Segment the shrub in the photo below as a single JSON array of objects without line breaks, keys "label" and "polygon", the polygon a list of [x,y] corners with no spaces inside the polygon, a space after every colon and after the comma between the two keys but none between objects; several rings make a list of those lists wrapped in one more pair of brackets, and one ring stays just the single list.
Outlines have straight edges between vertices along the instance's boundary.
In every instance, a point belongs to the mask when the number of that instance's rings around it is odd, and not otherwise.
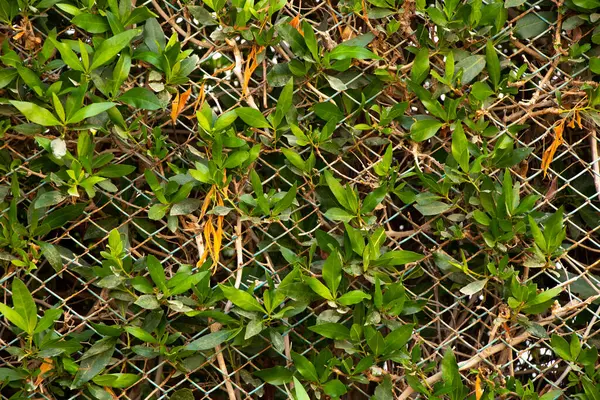
[{"label": "shrub", "polygon": [[597,338],[600,167],[596,126],[600,124],[598,0],[397,2],[385,0],[325,2],[212,0],[175,2],[111,0],[0,0],[1,43],[0,192],[0,263],[3,267],[0,344],[2,398],[181,399],[360,399],[600,399]]}]

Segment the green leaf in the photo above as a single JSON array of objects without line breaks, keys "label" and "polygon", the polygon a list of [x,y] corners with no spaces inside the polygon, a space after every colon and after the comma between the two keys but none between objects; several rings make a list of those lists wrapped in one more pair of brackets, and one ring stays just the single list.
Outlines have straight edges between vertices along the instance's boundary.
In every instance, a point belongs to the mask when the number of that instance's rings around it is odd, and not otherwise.
[{"label": "green leaf", "polygon": [[531,301],[527,302],[528,306],[540,304],[547,302],[552,300],[557,296],[563,291],[563,289],[560,285],[556,287],[552,288],[541,292],[537,294],[535,298]]},{"label": "green leaf", "polygon": [[186,350],[195,351],[202,351],[211,350],[220,345],[226,341],[232,336],[232,332],[227,330],[223,330],[211,333],[210,333],[199,338],[191,342],[184,347]]},{"label": "green leaf", "polygon": [[394,251],[390,251],[385,253],[378,259],[374,261],[374,264],[379,265],[398,266],[419,261],[424,258],[424,255],[414,252],[406,250],[396,250]]},{"label": "green leaf", "polygon": [[19,279],[14,279],[12,285],[12,297],[14,310],[21,316],[27,327],[26,332],[32,335],[37,324],[37,309],[35,303],[31,294],[23,282]]},{"label": "green leaf", "polygon": [[536,223],[531,216],[532,215],[528,215],[528,219],[531,231],[535,242],[538,247],[544,251],[547,249],[547,245],[546,240],[542,232]]},{"label": "green leaf", "polygon": [[322,297],[328,300],[333,300],[333,296],[328,288],[316,278],[312,277],[311,277],[307,279],[307,283],[312,290],[317,294]]},{"label": "green leaf", "polygon": [[150,333],[143,329],[139,327],[131,326],[127,326],[126,328],[125,326],[125,331],[138,339],[142,340],[143,342],[150,343],[158,343],[158,340],[151,335]]},{"label": "green leaf", "polygon": [[348,223],[344,223],[346,233],[349,239],[353,250],[359,255],[363,255],[365,247],[365,243],[364,239],[360,230],[354,228],[350,225]]},{"label": "green leaf", "polygon": [[477,82],[472,86],[471,93],[477,100],[482,101],[486,100],[489,97],[494,94],[494,91],[490,88],[488,84],[484,82]]},{"label": "green leaf", "polygon": [[264,323],[262,320],[258,319],[251,319],[246,326],[246,330],[245,334],[244,339],[247,340],[255,336],[261,332],[264,328]]},{"label": "green leaf", "polygon": [[573,4],[574,4],[579,7],[586,9],[592,9],[599,8],[600,6],[600,1],[596,0],[573,0]]},{"label": "green leaf", "polygon": [[344,325],[337,323],[324,323],[309,327],[308,329],[322,336],[330,339],[339,340],[345,340],[350,338],[350,333],[348,329]]},{"label": "green leaf", "polygon": [[294,387],[297,400],[310,400],[310,398],[308,394],[301,384],[298,380],[297,378],[293,377]]},{"label": "green leaf", "polygon": [[436,120],[430,119],[417,120],[410,128],[411,136],[412,140],[417,142],[421,142],[426,140],[436,135],[439,130],[444,124]]},{"label": "green leaf", "polygon": [[34,204],[34,209],[38,209],[55,205],[60,203],[68,197],[62,193],[58,191],[52,191],[44,193],[38,197]]},{"label": "green leaf", "polygon": [[202,6],[186,5],[190,13],[201,25],[205,26],[209,26],[218,25],[218,23],[211,13]]},{"label": "green leaf", "polygon": [[152,220],[161,220],[165,215],[170,206],[169,205],[157,204],[153,204],[148,211],[148,218]]},{"label": "green leaf", "polygon": [[412,333],[414,328],[414,324],[406,324],[408,325],[403,325],[389,333],[384,339],[385,345],[384,354],[388,354],[394,351],[402,349],[408,342],[412,336]]},{"label": "green leaf", "polygon": [[528,0],[506,0],[504,6],[506,8],[517,7],[525,3]]},{"label": "green leaf", "polygon": [[443,381],[447,384],[452,387],[457,382],[461,379],[458,366],[453,352],[449,347],[445,352],[441,363],[442,377]]},{"label": "green leaf", "polygon": [[377,330],[371,327],[365,331],[367,343],[370,349],[375,357],[379,357],[383,353],[385,345],[385,341],[382,334]]},{"label": "green leaf", "polygon": [[549,23],[553,23],[556,19],[556,13],[552,11],[543,11],[539,12],[526,14],[523,18],[518,20],[515,26],[514,33],[523,39],[527,39],[535,37],[545,32],[549,26]]},{"label": "green leaf", "polygon": [[54,245],[45,242],[39,241],[35,241],[40,247],[42,254],[57,273],[61,272],[63,267],[63,263],[62,258],[59,252]]},{"label": "green leaf", "polygon": [[334,178],[332,174],[328,170],[324,171],[324,176],[327,184],[329,188],[338,202],[347,210],[351,210],[350,204],[347,198],[346,192],[343,187],[336,178]]},{"label": "green leaf", "polygon": [[327,286],[331,291],[334,297],[336,293],[342,278],[342,262],[340,256],[337,251],[333,251],[325,261],[323,265],[322,272],[322,276]]},{"label": "green leaf", "polygon": [[134,385],[142,376],[134,374],[126,373],[115,373],[113,374],[107,374],[98,376],[93,378],[93,382],[101,386],[106,387],[119,388],[123,389]]},{"label": "green leaf", "polygon": [[581,348],[581,343],[576,333],[571,334],[570,348],[570,352],[572,360],[577,360],[581,352],[582,346]]},{"label": "green leaf", "polygon": [[0,71],[0,89],[1,89],[9,85],[14,79],[18,74],[17,70],[13,68],[5,68],[1,70]]},{"label": "green leaf", "polygon": [[284,211],[291,206],[296,199],[297,188],[297,184],[295,181],[292,186],[281,200],[279,200],[273,209],[273,215],[277,215]]},{"label": "green leaf", "polygon": [[357,216],[352,214],[342,209],[333,207],[327,210],[324,216],[333,221],[338,221],[349,222]]},{"label": "green leaf", "polygon": [[10,100],[9,103],[15,107],[29,120],[34,123],[44,126],[56,126],[61,124],[59,120],[49,111],[46,109],[41,107],[34,103]]},{"label": "green leaf", "polygon": [[556,400],[564,393],[560,390],[552,390],[539,397],[539,400]]},{"label": "green leaf", "polygon": [[551,338],[550,344],[555,354],[556,354],[561,358],[567,361],[572,361],[571,356],[570,346],[568,342],[562,337],[554,333]]},{"label": "green leaf", "polygon": [[153,281],[161,291],[164,294],[168,293],[167,282],[166,277],[163,266],[157,258],[153,255],[148,255],[146,260],[146,264],[151,277]]},{"label": "green leaf", "polygon": [[289,149],[283,148],[282,151],[287,160],[295,167],[301,171],[304,172],[308,172],[308,168],[306,163],[298,153]]},{"label": "green leaf", "polygon": [[109,102],[103,102],[99,103],[94,103],[84,107],[73,114],[66,122],[70,124],[75,124],[80,122],[85,119],[95,116],[112,108],[115,106],[115,103]]},{"label": "green leaf", "polygon": [[97,172],[97,175],[108,178],[119,178],[128,175],[137,169],[135,166],[123,164],[116,164],[114,165],[110,165],[103,168]]},{"label": "green leaf", "polygon": [[325,121],[329,122],[329,121],[333,120],[337,122],[341,121],[345,117],[344,113],[340,110],[336,104],[329,102],[320,103],[314,104],[312,108],[314,112],[317,116]]},{"label": "green leaf", "polygon": [[64,310],[52,308],[51,309],[47,309],[44,313],[43,317],[39,319],[36,327],[33,334],[40,333],[53,326],[55,322],[62,314]]},{"label": "green leaf", "polygon": [[169,215],[173,216],[184,215],[188,215],[197,210],[201,206],[202,200],[194,198],[188,198],[174,204],[171,209]]},{"label": "green leaf", "polygon": [[469,172],[469,160],[468,141],[466,136],[462,127],[462,122],[458,121],[452,135],[452,155],[459,165],[464,172]]},{"label": "green leaf", "polygon": [[85,383],[89,381],[99,374],[109,363],[115,349],[116,339],[117,338],[109,337],[98,341],[88,349],[81,358],[79,368],[71,385],[72,390],[73,389],[80,387]]},{"label": "green leaf", "polygon": [[451,205],[438,201],[432,201],[425,204],[415,204],[415,209],[425,216],[438,215],[442,214],[451,209],[452,207]]},{"label": "green leaf", "polygon": [[277,102],[275,114],[275,121],[276,121],[274,125],[278,126],[292,105],[293,91],[294,88],[293,83],[293,78],[291,78],[284,87],[281,93]]},{"label": "green leaf", "polygon": [[260,111],[250,107],[240,107],[235,110],[238,116],[248,125],[255,128],[261,128],[266,129],[271,127],[267,120]]},{"label": "green leaf", "polygon": [[417,84],[421,84],[426,79],[429,74],[430,69],[429,56],[429,50],[425,47],[420,49],[415,58],[411,71],[411,80]]},{"label": "green leaf", "polygon": [[110,26],[105,18],[97,14],[83,13],[77,15],[71,19],[71,23],[85,30],[90,33],[96,34],[99,33],[103,33],[109,30]]},{"label": "green leaf", "polygon": [[323,384],[323,392],[332,398],[338,398],[343,395],[348,391],[346,386],[338,379],[328,381],[324,386]]},{"label": "green leaf", "polygon": [[486,57],[481,55],[474,55],[465,58],[457,63],[455,67],[456,70],[460,72],[461,68],[463,72],[461,80],[461,84],[468,84],[472,81],[482,72],[485,67],[486,63]]},{"label": "green leaf", "polygon": [[6,318],[13,324],[22,330],[26,332],[28,331],[29,327],[28,323],[25,320],[18,312],[4,304],[0,302],[0,313]]},{"label": "green leaf", "polygon": [[129,90],[120,96],[118,100],[126,104],[135,108],[136,108],[154,111],[162,108],[162,104],[159,98],[152,92],[148,89],[140,87],[136,87]]},{"label": "green leaf", "polygon": [[589,61],[589,67],[592,72],[596,74],[600,74],[600,57],[591,57]]},{"label": "green leaf", "polygon": [[263,314],[267,314],[265,310],[255,297],[244,291],[228,286],[223,285],[219,285],[225,297],[238,307],[244,310],[254,312],[258,312]]},{"label": "green leaf", "polygon": [[151,295],[150,294],[146,295],[143,295],[138,298],[134,303],[134,304],[139,306],[145,309],[152,310],[156,309],[160,307],[160,304],[157,299],[155,295]]},{"label": "green leaf", "polygon": [[373,59],[378,60],[383,59],[369,50],[365,48],[357,46],[348,46],[344,44],[340,44],[332,50],[329,54],[329,58],[335,60],[357,59],[361,60],[368,59]]},{"label": "green leaf", "polygon": [[300,374],[306,379],[312,382],[319,383],[319,378],[315,366],[307,358],[302,355],[292,351],[291,355],[294,365]]},{"label": "green leaf", "polygon": [[238,167],[244,163],[249,157],[249,152],[245,151],[236,151],[234,152],[229,154],[223,166],[224,168],[229,169],[235,168]]},{"label": "green leaf", "polygon": [[237,119],[238,115],[235,109],[227,112],[220,115],[215,122],[213,129],[215,131],[219,131],[228,128]]},{"label": "green leaf", "polygon": [[544,235],[547,245],[547,252],[550,253],[556,250],[562,243],[566,236],[566,228],[564,227],[563,218],[564,210],[562,206],[547,219],[544,225]]},{"label": "green leaf", "polygon": [[304,38],[306,46],[310,52],[314,60],[318,61],[320,56],[319,51],[317,39],[311,24],[304,20],[302,23],[302,30],[304,34]]},{"label": "green leaf", "polygon": [[361,302],[366,299],[370,300],[372,295],[367,294],[360,290],[354,290],[349,292],[348,292],[341,296],[338,300],[339,303],[346,306],[357,304]]},{"label": "green leaf", "polygon": [[460,289],[460,292],[466,295],[473,295],[477,293],[483,289],[487,283],[487,279],[480,279],[482,280],[477,280],[472,282]]},{"label": "green leaf", "polygon": [[387,187],[384,185],[379,187],[367,195],[363,201],[361,209],[361,213],[366,214],[372,212],[384,199],[387,194]]},{"label": "green leaf", "polygon": [[495,49],[492,41],[488,41],[486,45],[486,59],[487,71],[493,84],[495,89],[497,89],[499,85],[501,77],[501,68],[499,60],[498,55]]},{"label": "green leaf", "polygon": [[293,375],[293,371],[284,367],[279,366],[271,368],[256,371],[254,374],[266,382],[273,385],[282,385],[288,383],[292,380]]},{"label": "green leaf", "polygon": [[132,39],[141,33],[141,30],[137,29],[132,29],[115,35],[103,41],[95,51],[92,63],[90,69],[93,70],[102,66],[110,61],[130,43]]}]

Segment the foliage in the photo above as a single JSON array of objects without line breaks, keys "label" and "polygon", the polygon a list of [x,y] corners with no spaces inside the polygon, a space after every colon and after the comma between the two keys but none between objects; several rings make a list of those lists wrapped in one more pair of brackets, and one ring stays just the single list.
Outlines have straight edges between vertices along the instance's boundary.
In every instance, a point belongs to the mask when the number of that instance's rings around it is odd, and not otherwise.
[{"label": "foliage", "polygon": [[530,1],[517,0],[466,1],[383,0],[324,2],[216,0],[141,3],[124,0],[0,0],[0,171],[0,264],[2,271],[0,398],[186,399],[201,398],[344,399],[600,399],[596,303],[600,297],[598,266],[600,211],[600,177],[597,127],[600,123],[600,0]]}]

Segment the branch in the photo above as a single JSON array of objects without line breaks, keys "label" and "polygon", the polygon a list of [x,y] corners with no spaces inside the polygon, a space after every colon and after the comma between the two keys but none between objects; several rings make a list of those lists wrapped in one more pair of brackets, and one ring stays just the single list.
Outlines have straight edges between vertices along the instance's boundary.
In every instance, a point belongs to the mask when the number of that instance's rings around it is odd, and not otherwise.
[{"label": "branch", "polygon": [[[476,367],[479,363],[496,354],[504,350],[508,347],[513,347],[527,340],[532,335],[528,332],[525,332],[505,342],[494,345],[483,350],[466,361],[459,363],[459,371],[464,371]],[[570,303],[563,307],[553,310],[552,315],[538,322],[541,326],[549,325],[557,319],[566,315],[571,311],[575,310],[587,305],[600,298],[600,295],[594,295],[582,302],[574,303]],[[443,378],[441,371],[425,379],[425,384],[430,387]],[[414,392],[413,388],[408,386],[397,399],[404,400],[409,398]]]}]

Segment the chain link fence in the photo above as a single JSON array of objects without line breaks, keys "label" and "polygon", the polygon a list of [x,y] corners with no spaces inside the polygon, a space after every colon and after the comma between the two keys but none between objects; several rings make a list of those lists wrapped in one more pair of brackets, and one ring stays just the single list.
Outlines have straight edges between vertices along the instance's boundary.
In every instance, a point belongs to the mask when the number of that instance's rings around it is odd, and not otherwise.
[{"label": "chain link fence", "polygon": [[[85,344],[72,357],[78,361],[90,346],[110,333],[106,326],[149,326],[148,309],[128,307],[131,295],[107,285],[99,288],[95,267],[102,267],[111,229],[119,229],[134,264],[150,255],[156,256],[170,279],[183,264],[196,268],[207,247],[206,222],[216,223],[222,211],[222,245],[210,280],[213,292],[223,283],[261,293],[273,283],[277,286],[296,264],[282,249],[292,249],[297,259],[313,259],[318,231],[343,240],[346,227],[325,217],[326,185],[318,185],[325,171],[364,194],[372,193],[382,182],[376,169],[389,143],[399,175],[407,178],[405,189],[421,194],[424,189],[408,177],[422,170],[442,181],[448,174],[443,161],[451,151],[452,137],[447,129],[418,144],[407,138],[413,116],[424,109],[402,80],[411,75],[412,55],[406,51],[425,35],[435,44],[444,33],[409,1],[394,7],[387,16],[366,18],[353,2],[288,1],[269,24],[294,24],[295,18],[311,25],[325,48],[369,34],[374,36],[368,47],[381,59],[353,61],[353,71],[328,82],[299,79],[294,89],[294,109],[303,131],[321,133],[325,123],[315,116],[312,104],[336,104],[346,110],[335,126],[334,146],[314,149],[314,167],[320,172],[308,177],[281,154],[286,147],[307,161],[312,149],[289,140],[290,133],[266,132],[238,136],[263,148],[252,169],[259,174],[266,192],[288,192],[296,181],[298,194],[289,212],[279,218],[263,218],[220,209],[177,216],[178,229],[170,229],[167,219],[149,220],[148,211],[156,201],[143,173],[151,169],[162,182],[175,181],[204,154],[195,112],[206,103],[218,114],[252,103],[266,114],[277,106],[280,89],[291,75],[283,66],[296,57],[288,42],[266,47],[241,37],[228,39],[226,25],[205,25],[194,16],[196,4],[153,0],[140,4],[155,13],[167,40],[175,33],[185,49],[192,49],[199,59],[188,80],[168,94],[166,110],[132,112],[126,124],[138,123],[143,136],[132,138],[115,131],[95,135],[95,154],[114,154],[112,163],[134,165],[137,172],[118,179],[117,191],[102,190],[81,208],[77,199],[48,208],[43,217],[66,221],[42,239],[59,250],[63,266],[58,269],[41,256],[29,274],[10,264],[8,241],[2,242],[5,267],[2,282],[3,303],[11,305],[11,281],[19,276],[31,291],[41,314],[49,307],[64,310],[52,335]],[[496,97],[475,113],[489,123],[484,135],[472,134],[470,144],[491,150],[508,134],[516,148],[532,150],[527,158],[508,169],[520,198],[531,194],[540,196],[534,209],[551,213],[563,206],[567,237],[554,267],[527,266],[527,249],[506,248],[510,263],[520,268],[523,282],[536,282],[540,288],[564,287],[551,314],[537,320],[548,335],[534,334],[507,326],[506,303],[498,289],[486,287],[473,296],[460,293],[452,271],[442,269],[443,255],[479,266],[486,262],[489,249],[472,219],[459,209],[425,217],[413,205],[389,193],[374,211],[372,225],[385,228],[387,250],[410,250],[426,255],[421,261],[385,271],[390,282],[403,281],[415,313],[398,317],[396,322],[416,323],[412,346],[420,349],[417,365],[426,377],[433,376],[447,346],[453,348],[464,381],[478,397],[475,381],[503,382],[510,376],[531,380],[538,391],[566,388],[574,365],[553,355],[548,336],[576,334],[585,348],[598,347],[599,246],[600,186],[598,139],[594,122],[585,117],[565,129],[546,175],[542,167],[545,152],[557,140],[558,128],[580,115],[562,105],[586,102],[582,85],[598,86],[589,79],[589,55],[569,56],[569,50],[578,45],[577,28],[565,31],[562,13],[548,18],[548,2],[526,2],[491,39],[504,71],[516,74],[523,65],[527,71],[509,83],[515,94]],[[251,342],[240,340],[216,345],[213,352],[198,352],[176,362],[164,353],[149,359],[132,350],[131,336],[119,335],[106,373],[136,373],[141,378],[128,387],[107,389],[111,399],[169,399],[180,389],[191,389],[190,399],[225,399],[232,389],[236,399],[289,398],[286,386],[267,384],[253,373],[276,365],[292,369],[291,350],[315,357],[327,347],[340,360],[344,359],[345,343],[333,344],[306,328],[316,321],[351,323],[353,316],[319,301],[310,303],[302,313],[283,318],[275,336],[265,329]],[[0,153],[5,167],[0,184],[7,195],[16,179],[21,187],[16,211],[27,219],[35,200],[55,186],[48,166],[48,154],[33,137],[8,130],[0,142]],[[397,377],[395,395],[411,396],[402,364],[388,360],[369,372],[370,379],[352,379],[335,367],[350,388],[343,399],[369,398],[385,373]],[[170,339],[186,344],[218,330],[210,317],[206,321],[184,315],[172,307],[164,309]],[[88,32],[68,22],[72,17],[63,7],[55,6],[31,18],[31,35],[45,41],[50,27],[58,27],[61,36],[87,40]],[[23,334],[16,334],[6,319],[0,321],[0,360],[4,367],[19,366]],[[30,399],[95,398],[88,390],[49,390],[43,378],[26,382]],[[357,115],[373,127],[383,119],[382,109],[408,100],[407,115],[379,129],[357,130]],[[253,190],[246,171],[233,177],[228,187],[230,203],[241,203]],[[349,289],[370,291],[375,281],[361,275],[359,261],[345,266]],[[538,35],[524,40],[514,33],[519,20],[534,15],[547,25]],[[153,83],[147,62],[136,60],[127,85],[145,87]],[[9,43],[25,62],[40,50],[21,39]],[[174,124],[169,115],[173,101],[190,88],[192,93]],[[466,48],[473,55],[485,55],[487,42],[473,38]],[[433,54],[431,70],[443,76],[445,55]],[[391,21],[400,21],[400,30],[389,35],[384,31]],[[63,69],[48,70],[44,77],[51,84]],[[372,312],[367,318],[380,327],[384,325],[378,312]],[[230,311],[226,298],[209,309]],[[487,174],[498,182],[505,169],[496,168]],[[439,86],[431,76],[422,85],[435,91]],[[0,398],[10,399],[15,390],[5,385]],[[66,138],[69,149],[77,148],[77,135]],[[201,190],[191,193],[204,203],[207,193]],[[449,197],[461,196],[461,189],[453,186]],[[23,228],[35,228],[36,220],[28,219]],[[17,27],[2,26],[12,36]],[[7,218],[11,207],[6,203],[3,215]],[[69,366],[52,364],[55,371]],[[377,6],[363,3],[371,12]]]}]

